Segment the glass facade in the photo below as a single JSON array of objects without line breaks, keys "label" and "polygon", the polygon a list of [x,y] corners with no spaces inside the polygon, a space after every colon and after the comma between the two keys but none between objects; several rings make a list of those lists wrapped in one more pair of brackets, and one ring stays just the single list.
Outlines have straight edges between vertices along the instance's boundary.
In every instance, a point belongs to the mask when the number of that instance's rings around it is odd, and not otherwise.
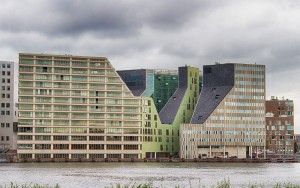
[{"label": "glass facade", "polygon": [[[212,112],[203,124],[186,124],[182,125],[181,142],[181,157],[186,158],[211,157],[236,157],[241,158],[252,157],[254,153],[257,155],[264,150],[265,142],[265,67],[262,65],[234,64],[234,84],[232,88]],[[222,65],[217,65],[221,68]]]}]

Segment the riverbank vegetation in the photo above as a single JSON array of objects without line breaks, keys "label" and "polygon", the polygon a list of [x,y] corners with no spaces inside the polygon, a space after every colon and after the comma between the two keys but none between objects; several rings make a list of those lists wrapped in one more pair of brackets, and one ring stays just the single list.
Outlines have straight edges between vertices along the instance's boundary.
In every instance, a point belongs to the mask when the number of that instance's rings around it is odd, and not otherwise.
[{"label": "riverbank vegetation", "polygon": [[[233,186],[228,180],[224,180],[220,182],[215,183],[217,184],[216,185],[208,186],[204,186],[200,184],[195,186],[189,185],[191,186],[183,186],[185,187],[177,186],[173,187],[176,188],[199,188],[240,188],[240,186]],[[128,184],[130,185],[117,184],[106,188],[155,188],[157,187],[149,183],[145,183],[147,184]],[[300,188],[300,184],[296,184],[287,182],[288,183],[277,183],[272,186],[272,188]],[[262,184],[248,184],[250,185],[242,186],[242,188],[266,188],[271,186],[265,186]]]},{"label": "riverbank vegetation", "polygon": [[62,188],[57,184],[53,186],[47,185],[36,184],[35,182],[35,184],[31,183],[27,184],[19,184],[11,182],[9,185],[0,186],[0,188]]},{"label": "riverbank vegetation", "polygon": [[[21,184],[11,183],[8,185],[0,186],[0,188],[64,188],[62,187],[61,187],[57,184],[53,186],[48,185],[36,184],[31,183],[29,184]],[[115,184],[111,186],[109,186],[105,188],[155,188],[158,186],[154,186],[150,183],[138,184],[135,183],[131,184]],[[196,186],[196,188],[236,188],[241,186],[233,186],[228,180],[224,180],[220,182],[215,183],[217,184],[216,185],[206,186],[200,184]],[[300,188],[300,184],[296,184],[287,182],[285,183],[277,183],[272,186],[274,188]],[[265,186],[262,184],[249,184],[241,187],[246,188],[266,188],[271,186]],[[99,187],[99,188],[103,186],[99,185],[95,185],[95,188]],[[186,187],[191,187],[189,188],[195,187],[195,186],[189,185],[191,186],[183,186]],[[173,187],[176,188],[182,188],[184,187],[178,186]]]}]

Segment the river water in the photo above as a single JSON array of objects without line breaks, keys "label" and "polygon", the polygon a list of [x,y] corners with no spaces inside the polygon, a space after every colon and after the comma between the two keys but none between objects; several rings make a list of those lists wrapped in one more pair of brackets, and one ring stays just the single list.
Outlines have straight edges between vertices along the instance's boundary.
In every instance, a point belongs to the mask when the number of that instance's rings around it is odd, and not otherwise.
[{"label": "river water", "polygon": [[5,163],[0,164],[0,185],[8,185],[11,181],[19,184],[28,183],[35,183],[53,185],[57,183],[63,188],[106,187],[110,187],[119,183],[129,185],[144,183],[150,183],[155,187],[172,187],[176,186],[187,187],[210,187],[217,184],[218,181],[227,180],[236,187],[244,187],[248,185],[256,183],[265,187],[270,187],[276,183],[289,182],[300,184],[300,163],[255,164],[245,163]]}]

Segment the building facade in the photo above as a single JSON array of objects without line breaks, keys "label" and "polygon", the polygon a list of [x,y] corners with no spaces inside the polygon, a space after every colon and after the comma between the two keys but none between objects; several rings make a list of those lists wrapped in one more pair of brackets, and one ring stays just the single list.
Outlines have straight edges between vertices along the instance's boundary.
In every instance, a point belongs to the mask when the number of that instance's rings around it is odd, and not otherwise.
[{"label": "building facade", "polygon": [[278,98],[272,97],[272,99],[266,101],[266,128],[267,132],[266,137],[266,144],[268,152],[278,154],[294,154],[295,145],[294,122],[294,105],[292,100],[285,99],[279,100]]},{"label": "building facade", "polygon": [[[117,71],[124,81],[136,96],[143,96],[143,153],[145,153],[145,157],[150,158],[174,156],[178,156],[179,150],[179,128],[181,123],[189,122],[191,119],[199,93],[199,84],[200,72],[198,68],[187,66],[177,68],[179,72],[164,70],[147,70],[143,69],[139,70]],[[160,106],[164,107],[159,111]]]},{"label": "building facade", "polygon": [[64,158],[75,159],[79,158],[83,159],[100,158],[142,158],[142,137],[141,133],[142,121],[142,99],[139,97],[135,97],[122,81],[108,60],[103,57],[89,57],[65,55],[33,54],[19,54],[19,114],[18,137],[18,156],[20,159],[27,158],[33,159],[42,158]]},{"label": "building facade", "polygon": [[18,131],[18,159],[86,159],[109,158],[138,158],[168,156],[178,154],[179,148],[179,133],[175,130],[179,130],[180,123],[190,121],[199,92],[199,69],[191,67],[180,67],[181,76],[179,86],[164,107],[173,109],[172,114],[162,114],[172,116],[172,120],[164,124],[152,98],[148,96],[133,95],[133,88],[129,89],[110,63],[106,57],[95,57],[64,55],[38,54],[23,53],[19,55],[19,108]]},{"label": "building facade", "polygon": [[211,158],[216,157],[234,157],[241,158],[261,156],[264,150],[266,137],[265,124],[265,66],[253,64],[217,64],[215,65],[206,65],[203,69],[203,86],[191,122],[181,126],[180,143],[180,156],[183,158],[200,158],[207,157]]},{"label": "building facade", "polygon": [[17,67],[14,62],[0,61],[0,72],[1,76],[0,91],[0,105],[1,103],[0,110],[0,150],[16,150],[16,143],[17,135],[16,137],[17,127],[17,94],[18,96],[17,89]]},{"label": "building facade", "polygon": [[[169,99],[162,109],[159,113],[155,108],[156,108],[155,104],[152,98],[148,101],[148,106],[145,107],[145,112],[150,114],[143,116],[146,127],[145,126],[144,130],[146,134],[145,137],[148,137],[143,144],[143,148],[149,155],[156,156],[157,153],[164,157],[168,157],[169,152],[172,156],[179,157],[179,135],[180,125],[183,123],[190,122],[193,112],[195,108],[199,93],[199,76],[200,72],[198,68],[192,67],[190,66],[178,67],[178,87],[174,93]],[[168,152],[161,152],[166,151]]]},{"label": "building facade", "polygon": [[295,137],[296,145],[296,149],[295,153],[299,153],[300,151],[300,134],[296,134]]},{"label": "building facade", "polygon": [[162,109],[169,99],[174,93],[178,87],[178,71],[168,70],[144,69],[137,69],[135,70],[127,70],[117,71],[117,72],[128,87],[132,91],[135,96],[149,96],[153,99],[158,112]]}]

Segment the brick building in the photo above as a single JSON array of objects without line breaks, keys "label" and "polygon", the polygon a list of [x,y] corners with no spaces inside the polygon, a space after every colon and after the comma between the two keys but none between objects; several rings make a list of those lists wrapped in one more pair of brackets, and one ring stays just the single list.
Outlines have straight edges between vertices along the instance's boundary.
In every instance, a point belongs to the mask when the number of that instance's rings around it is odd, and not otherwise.
[{"label": "brick building", "polygon": [[278,98],[272,97],[271,100],[266,101],[266,143],[267,149],[270,153],[281,154],[294,154],[294,141],[295,143],[294,136],[294,108],[293,101],[288,99],[284,99],[280,100]]}]

